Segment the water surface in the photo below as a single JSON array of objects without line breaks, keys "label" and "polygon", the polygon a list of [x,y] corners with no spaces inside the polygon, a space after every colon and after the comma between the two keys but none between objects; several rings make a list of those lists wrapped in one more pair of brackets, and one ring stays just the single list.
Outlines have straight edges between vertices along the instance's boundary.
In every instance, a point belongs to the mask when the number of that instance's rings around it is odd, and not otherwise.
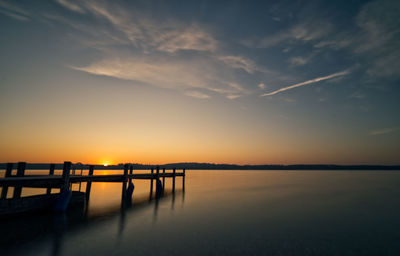
[{"label": "water surface", "polygon": [[149,200],[149,181],[136,181],[132,208],[121,209],[121,184],[95,183],[92,187],[92,192],[88,210],[76,209],[65,215],[49,216],[30,216],[22,220],[9,220],[1,222],[2,230],[1,255],[400,255],[400,172],[392,171],[187,171],[185,192],[181,191],[181,179],[177,177],[177,190],[175,194],[171,194],[171,184],[169,179],[166,186],[166,195],[159,200]]}]

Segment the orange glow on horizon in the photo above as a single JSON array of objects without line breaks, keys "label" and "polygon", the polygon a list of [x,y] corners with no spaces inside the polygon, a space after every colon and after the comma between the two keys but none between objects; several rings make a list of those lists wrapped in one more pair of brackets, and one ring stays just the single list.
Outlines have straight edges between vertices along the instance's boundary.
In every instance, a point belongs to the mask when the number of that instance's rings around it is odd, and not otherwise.
[{"label": "orange glow on horizon", "polygon": [[102,160],[98,161],[98,163],[106,167],[110,165],[113,165],[112,161],[108,160],[110,159],[102,158]]}]

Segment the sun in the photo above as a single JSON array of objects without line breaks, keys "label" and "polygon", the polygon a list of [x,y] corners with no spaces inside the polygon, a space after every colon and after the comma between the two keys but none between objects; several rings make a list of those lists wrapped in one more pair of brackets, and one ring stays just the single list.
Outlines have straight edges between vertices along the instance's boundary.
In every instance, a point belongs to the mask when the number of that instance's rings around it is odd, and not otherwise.
[{"label": "sun", "polygon": [[106,167],[110,165],[110,162],[106,161],[105,161],[101,164]]}]

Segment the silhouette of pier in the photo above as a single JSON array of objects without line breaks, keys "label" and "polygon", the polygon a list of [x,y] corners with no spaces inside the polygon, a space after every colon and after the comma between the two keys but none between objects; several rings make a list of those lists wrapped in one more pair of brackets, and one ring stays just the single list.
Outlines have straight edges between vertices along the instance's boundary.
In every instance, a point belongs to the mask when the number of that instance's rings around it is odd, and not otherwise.
[{"label": "silhouette of pier", "polygon": [[[155,197],[158,198],[163,195],[165,186],[165,181],[168,177],[172,179],[172,192],[175,193],[176,177],[182,177],[182,190],[185,190],[185,168],[180,173],[174,168],[167,170],[164,167],[161,172],[159,167],[151,168],[151,170],[134,170],[133,165],[128,164],[113,166],[91,165],[73,164],[69,161],[62,164],[27,164],[24,162],[7,163],[5,167],[5,173],[4,178],[0,178],[1,195],[0,198],[0,216],[51,208],[56,211],[65,211],[71,203],[82,202],[88,203],[90,196],[92,182],[114,182],[121,183],[122,187],[121,199],[123,204],[131,202],[134,189],[133,179],[150,180],[150,198],[152,197],[153,189],[153,184],[155,181]],[[34,188],[45,188],[47,193],[40,195],[21,197],[23,187]],[[25,174],[25,170],[49,170],[48,174],[41,175]],[[110,174],[94,175],[95,168],[97,172],[109,170],[122,172],[122,174]],[[86,188],[84,192],[81,191],[81,186],[79,186],[79,191],[73,191],[72,184],[80,184],[86,182]],[[61,175],[55,175],[55,170],[62,170]],[[59,189],[59,193],[51,193],[52,189]],[[9,188],[13,188],[12,196],[9,192]],[[81,170],[80,174],[76,174],[76,169]],[[85,175],[83,170],[88,170]],[[15,167],[16,172],[12,173]]]}]

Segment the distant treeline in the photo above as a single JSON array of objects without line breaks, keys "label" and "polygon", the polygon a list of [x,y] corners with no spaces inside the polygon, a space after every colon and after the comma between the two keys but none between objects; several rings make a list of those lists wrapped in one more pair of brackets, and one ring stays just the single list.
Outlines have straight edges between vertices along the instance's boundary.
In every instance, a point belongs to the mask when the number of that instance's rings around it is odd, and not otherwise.
[{"label": "distant treeline", "polygon": [[[171,164],[158,165],[160,169],[164,168],[168,169],[177,168],[175,169],[198,170],[400,170],[400,165],[337,165],[315,164],[280,165],[244,165],[224,164],[202,163],[169,163]],[[35,169],[39,170],[44,169],[49,169],[51,163],[27,163],[26,169]],[[95,170],[118,170],[123,169],[124,164],[106,166],[100,165],[95,165]],[[139,170],[156,168],[157,165],[152,165],[133,163],[129,163],[135,169],[141,169]],[[73,169],[88,169],[89,165],[78,163],[73,163]],[[63,169],[63,163],[55,163],[55,169]],[[0,169],[6,169],[6,163],[0,163]],[[16,164],[14,164],[14,168],[16,168]]]},{"label": "distant treeline", "polygon": [[315,164],[287,165],[245,165],[223,164],[201,163],[173,163],[164,165],[163,167],[168,168],[176,168],[183,169],[181,168],[196,170],[200,170],[204,169],[209,170],[400,170],[400,165],[336,165],[319,165]]}]

